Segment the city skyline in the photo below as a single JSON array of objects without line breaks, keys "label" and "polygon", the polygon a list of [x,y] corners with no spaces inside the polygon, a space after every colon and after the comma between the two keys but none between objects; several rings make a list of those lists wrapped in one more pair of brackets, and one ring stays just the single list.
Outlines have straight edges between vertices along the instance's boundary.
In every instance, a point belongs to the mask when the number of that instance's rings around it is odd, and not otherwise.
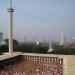
[{"label": "city skyline", "polygon": [[[64,1],[60,0],[62,1],[58,0],[22,0],[24,1],[18,0],[13,0],[13,8],[15,9],[14,14],[14,38],[18,39],[19,40],[23,40],[25,36],[28,39],[37,39],[37,40],[42,38],[43,40],[43,38],[48,39],[49,36],[51,36],[53,40],[57,40],[57,38],[59,38],[61,32],[64,32],[62,33],[66,36],[71,36],[69,37],[75,36],[74,32],[75,33],[74,27],[75,29],[75,24],[74,19],[75,21],[75,14],[74,16],[75,10],[74,8],[75,6],[74,4],[75,2],[74,0],[62,0]],[[3,34],[4,32],[4,37],[7,37],[7,13],[6,9],[8,8],[8,1],[2,0],[0,2],[0,16],[1,16],[0,18],[1,22],[0,20],[1,24],[0,22],[1,25],[0,26],[2,30]]]}]

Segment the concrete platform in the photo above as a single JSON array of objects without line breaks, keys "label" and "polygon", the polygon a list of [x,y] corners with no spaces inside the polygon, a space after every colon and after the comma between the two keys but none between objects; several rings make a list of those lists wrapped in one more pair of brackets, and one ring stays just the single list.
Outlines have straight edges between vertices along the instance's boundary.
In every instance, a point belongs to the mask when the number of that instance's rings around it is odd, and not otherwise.
[{"label": "concrete platform", "polygon": [[11,58],[22,54],[22,52],[12,52],[14,53],[9,54],[11,53],[3,53],[3,55],[0,55],[0,61]]}]

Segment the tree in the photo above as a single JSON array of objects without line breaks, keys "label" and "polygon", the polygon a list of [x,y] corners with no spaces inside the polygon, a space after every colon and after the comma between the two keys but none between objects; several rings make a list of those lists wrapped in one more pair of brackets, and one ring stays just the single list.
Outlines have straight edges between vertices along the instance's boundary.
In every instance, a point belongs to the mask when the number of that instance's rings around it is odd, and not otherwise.
[{"label": "tree", "polygon": [[50,52],[50,54],[60,54],[71,55],[75,55],[75,48],[70,47],[72,46],[62,45],[54,45],[54,51]]},{"label": "tree", "polygon": [[30,53],[32,49],[32,45],[28,44],[23,44],[25,43],[21,44],[17,45],[19,46],[15,46],[14,50],[17,51],[23,52],[27,52]]},{"label": "tree", "polygon": [[48,47],[47,46],[35,45],[34,45],[32,49],[32,53],[47,53]]},{"label": "tree", "polygon": [[8,52],[8,46],[4,44],[5,45],[1,45],[0,48],[0,53],[7,52]]},{"label": "tree", "polygon": [[[18,41],[14,39],[13,38],[13,43],[14,47],[16,45],[18,45]],[[8,46],[8,39],[5,39],[5,42]]]}]

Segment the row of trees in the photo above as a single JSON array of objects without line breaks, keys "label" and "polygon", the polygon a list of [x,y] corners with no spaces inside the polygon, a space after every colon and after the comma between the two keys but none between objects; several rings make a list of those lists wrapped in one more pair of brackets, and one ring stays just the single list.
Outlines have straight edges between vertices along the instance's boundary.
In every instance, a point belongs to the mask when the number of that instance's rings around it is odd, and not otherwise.
[{"label": "row of trees", "polygon": [[[14,38],[13,43],[14,51],[17,51],[31,53],[47,53],[48,47],[49,46],[37,45],[34,43],[20,43],[16,40]],[[8,52],[8,39],[5,39],[5,44],[1,46],[0,47],[0,54],[4,52]]]},{"label": "row of trees", "polygon": [[49,53],[52,54],[58,54],[71,55],[75,55],[75,47],[73,47],[69,45],[70,46],[64,45],[56,45],[56,43],[53,47],[54,49],[55,50]]},{"label": "row of trees", "polygon": [[[31,53],[45,53],[46,54],[48,50],[49,46],[48,48],[48,43],[47,45],[43,45],[39,44],[41,45],[37,45],[34,43],[18,43],[18,41],[14,39],[13,42],[14,47],[14,51],[17,51]],[[53,43],[53,47],[52,45],[53,49],[53,51],[48,53],[51,54],[64,54],[71,55],[75,55],[75,47],[71,47],[69,44],[69,46],[63,45],[61,46],[57,44]],[[8,52],[8,39],[5,39],[6,44],[5,44],[1,46],[0,47],[0,54],[2,54],[4,52]]]}]

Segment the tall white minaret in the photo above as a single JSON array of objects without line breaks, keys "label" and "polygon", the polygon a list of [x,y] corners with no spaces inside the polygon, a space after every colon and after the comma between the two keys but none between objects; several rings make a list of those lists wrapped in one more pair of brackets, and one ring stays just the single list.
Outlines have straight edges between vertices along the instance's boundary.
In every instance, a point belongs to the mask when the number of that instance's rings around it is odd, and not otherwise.
[{"label": "tall white minaret", "polygon": [[12,0],[9,0],[9,8],[7,9],[8,13],[8,35],[9,47],[9,52],[10,54],[13,53],[13,13],[14,9],[12,7]]}]

